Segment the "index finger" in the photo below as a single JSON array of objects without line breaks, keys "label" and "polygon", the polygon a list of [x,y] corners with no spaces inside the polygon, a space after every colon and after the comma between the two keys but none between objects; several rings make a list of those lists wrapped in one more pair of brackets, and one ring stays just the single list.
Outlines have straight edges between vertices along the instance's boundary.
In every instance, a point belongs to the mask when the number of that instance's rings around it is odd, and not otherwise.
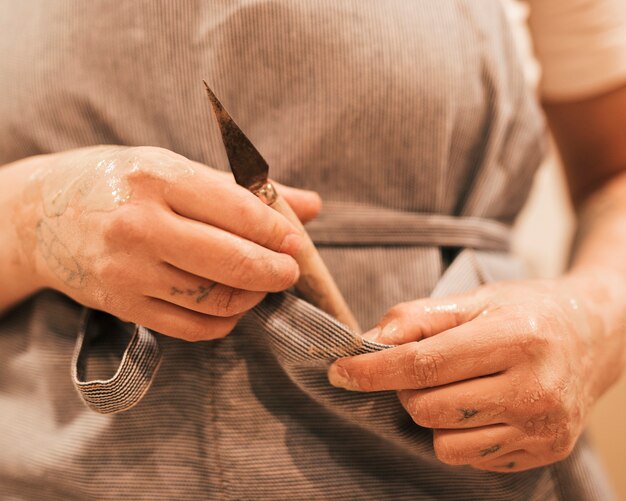
[{"label": "index finger", "polygon": [[517,330],[518,326],[505,322],[495,314],[491,317],[481,317],[432,337],[376,352],[338,360],[329,369],[328,376],[331,384],[350,390],[359,391],[372,391],[418,389],[433,387],[497,373],[510,368],[521,355],[507,334],[507,330]]},{"label": "index finger", "polygon": [[181,178],[164,192],[165,200],[172,210],[184,217],[214,226],[239,236],[274,251],[295,255],[301,242],[300,232],[286,217],[266,205],[257,197],[249,191],[235,183],[230,177],[218,172],[211,172],[209,167],[205,167],[194,176]]}]

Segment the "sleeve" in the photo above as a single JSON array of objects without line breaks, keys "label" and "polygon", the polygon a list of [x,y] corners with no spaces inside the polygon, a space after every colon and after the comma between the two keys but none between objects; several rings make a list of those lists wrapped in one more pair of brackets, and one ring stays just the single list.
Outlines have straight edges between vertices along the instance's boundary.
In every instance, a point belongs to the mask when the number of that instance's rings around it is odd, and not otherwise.
[{"label": "sleeve", "polygon": [[626,82],[626,0],[528,0],[530,7],[530,15],[529,24],[537,57],[542,67],[540,90],[543,98],[556,100],[579,99],[592,96],[615,88]]}]

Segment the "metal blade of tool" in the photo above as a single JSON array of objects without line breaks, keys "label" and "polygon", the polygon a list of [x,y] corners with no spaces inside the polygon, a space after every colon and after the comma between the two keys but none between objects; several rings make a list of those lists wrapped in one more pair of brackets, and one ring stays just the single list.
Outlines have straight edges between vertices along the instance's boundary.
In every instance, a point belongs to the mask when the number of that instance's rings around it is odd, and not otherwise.
[{"label": "metal blade of tool", "polygon": [[268,179],[269,167],[267,163],[227,112],[205,81],[204,83],[220,128],[231,169],[238,184],[248,189],[269,206],[283,215],[300,231],[303,238],[303,245],[295,257],[301,272],[299,280],[295,285],[296,290],[306,299],[350,327],[356,332],[361,332],[356,320],[309,236],[298,217],[290,206],[276,191],[273,185]]},{"label": "metal blade of tool", "polygon": [[209,87],[207,83],[203,81],[219,125],[230,166],[237,183],[253,192],[260,188],[267,182],[269,167],[266,161],[238,126]]}]

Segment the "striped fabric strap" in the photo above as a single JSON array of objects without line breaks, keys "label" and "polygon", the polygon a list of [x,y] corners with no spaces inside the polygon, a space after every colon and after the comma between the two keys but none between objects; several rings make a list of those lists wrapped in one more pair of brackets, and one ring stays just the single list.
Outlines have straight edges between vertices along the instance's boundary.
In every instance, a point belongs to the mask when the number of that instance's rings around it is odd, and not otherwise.
[{"label": "striped fabric strap", "polygon": [[323,210],[316,219],[307,224],[307,230],[313,241],[318,245],[419,245],[470,248],[497,251],[508,251],[511,232],[511,226],[494,220],[476,217],[462,217],[429,213],[404,212],[381,208],[329,202],[325,204]]},{"label": "striped fabric strap", "polygon": [[131,339],[125,349],[117,370],[111,378],[104,380],[85,380],[91,332],[90,325],[93,318],[93,311],[85,309],[72,361],[72,380],[81,397],[90,408],[102,414],[110,414],[127,410],[139,402],[149,388],[160,363],[161,353],[156,337],[144,327],[136,325]]}]

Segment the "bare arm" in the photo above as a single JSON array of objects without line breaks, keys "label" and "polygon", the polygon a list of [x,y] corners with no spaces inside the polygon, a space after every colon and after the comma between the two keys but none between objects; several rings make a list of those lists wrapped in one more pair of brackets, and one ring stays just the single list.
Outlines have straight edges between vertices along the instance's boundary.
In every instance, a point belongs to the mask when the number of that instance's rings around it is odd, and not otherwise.
[{"label": "bare arm", "polygon": [[599,333],[598,342],[606,346],[608,352],[621,352],[621,360],[606,360],[610,364],[598,373],[598,390],[603,391],[621,374],[626,358],[626,134],[626,85],[614,91],[583,101],[544,104],[548,119],[563,160],[572,199],[578,214],[578,229],[569,276],[581,283],[581,289],[586,291],[586,300],[593,311]]},{"label": "bare arm", "polygon": [[[34,266],[34,248],[29,248],[26,242],[34,237],[34,225],[32,221],[28,221],[27,213],[20,213],[17,209],[22,202],[24,194],[20,187],[26,186],[28,180],[41,161],[41,157],[33,157],[15,162],[0,169],[0,201],[0,313],[29,296],[44,285]],[[20,233],[24,241],[24,246],[20,242]]]}]

